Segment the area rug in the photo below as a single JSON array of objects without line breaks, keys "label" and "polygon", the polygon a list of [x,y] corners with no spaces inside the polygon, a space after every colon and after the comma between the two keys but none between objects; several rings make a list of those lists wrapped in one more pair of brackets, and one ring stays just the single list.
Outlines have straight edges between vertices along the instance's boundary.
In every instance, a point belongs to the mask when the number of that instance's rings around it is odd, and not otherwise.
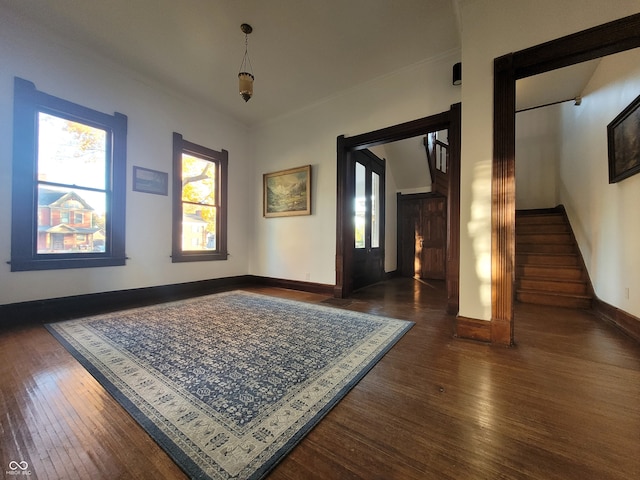
[{"label": "area rug", "polygon": [[196,479],[258,479],[264,477],[380,359],[413,326],[411,322],[240,291],[230,292],[47,325],[49,330],[141,425],[190,477]]}]

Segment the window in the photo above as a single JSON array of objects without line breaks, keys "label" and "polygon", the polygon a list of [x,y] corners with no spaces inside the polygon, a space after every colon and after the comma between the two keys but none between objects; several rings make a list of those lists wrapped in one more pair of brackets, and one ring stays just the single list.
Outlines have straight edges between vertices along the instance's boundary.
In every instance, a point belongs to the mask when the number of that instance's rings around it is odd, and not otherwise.
[{"label": "window", "polygon": [[14,88],[14,147],[13,170],[11,271],[19,271],[125,265],[125,243],[126,139],[127,117],[121,114],[108,115],[38,91],[33,83],[15,77]]},{"label": "window", "polygon": [[173,133],[173,179],[174,183],[173,204],[173,217],[172,262],[216,260],[227,260],[227,234],[226,233],[227,217],[227,180],[228,154],[226,150],[216,151],[184,140],[180,134]]}]

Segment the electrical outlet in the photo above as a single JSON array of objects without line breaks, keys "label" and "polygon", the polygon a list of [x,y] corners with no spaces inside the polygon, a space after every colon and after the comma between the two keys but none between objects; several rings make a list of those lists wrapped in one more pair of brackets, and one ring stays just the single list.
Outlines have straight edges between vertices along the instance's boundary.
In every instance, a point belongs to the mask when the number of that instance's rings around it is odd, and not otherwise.
[{"label": "electrical outlet", "polygon": [[628,299],[629,299],[629,289],[627,286],[625,289],[625,298]]}]

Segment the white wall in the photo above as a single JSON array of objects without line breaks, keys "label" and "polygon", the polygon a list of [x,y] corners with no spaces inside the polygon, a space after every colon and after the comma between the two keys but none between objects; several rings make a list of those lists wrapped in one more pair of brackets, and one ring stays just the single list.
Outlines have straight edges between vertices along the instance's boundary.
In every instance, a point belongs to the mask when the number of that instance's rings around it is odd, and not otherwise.
[{"label": "white wall", "polygon": [[493,143],[493,63],[494,58],[554,39],[625,16],[640,12],[640,3],[636,0],[618,0],[605,4],[600,0],[459,0],[461,14],[463,79],[462,88],[462,148],[461,171],[461,233],[460,316],[487,320],[491,318],[491,166]]},{"label": "white wall", "polygon": [[557,166],[560,156],[560,122],[559,117],[561,106],[557,105],[523,112],[516,114],[516,209],[552,208],[558,205],[557,184]]},{"label": "white wall", "polygon": [[[248,133],[244,128],[225,117],[158,87],[153,80],[141,77],[111,62],[30,26],[3,12],[0,22],[0,161],[0,304],[99,292],[177,283],[244,274],[248,272],[249,231],[255,202],[252,183],[247,181],[254,173],[248,154]],[[127,165],[126,253],[130,257],[126,266],[37,272],[10,272],[10,250],[13,84],[15,75],[34,82],[39,90],[106,113],[120,112],[128,116]],[[171,196],[162,196],[133,192],[131,188],[132,166],[141,166],[169,173],[171,180],[172,164],[172,135],[174,131],[181,133],[185,139],[218,150],[223,148],[229,151],[229,211],[228,240],[231,256],[228,261],[171,264]]]},{"label": "white wall", "polygon": [[[455,52],[432,61],[418,64],[387,76],[373,80],[313,106],[270,121],[256,128],[253,133],[253,156],[256,162],[254,188],[261,191],[263,173],[309,164],[313,165],[312,216],[262,218],[262,198],[256,198],[254,207],[255,215],[254,247],[250,269],[251,274],[335,285],[336,223],[336,138],[340,135],[352,136],[449,110],[450,105],[459,101],[460,89],[451,85],[451,68],[460,56]],[[389,262],[390,250],[384,268],[392,268]],[[393,207],[388,197],[387,212]],[[393,238],[387,229],[387,240]]]},{"label": "white wall", "polygon": [[[585,90],[581,107],[575,109],[569,105],[562,109],[562,158],[560,166],[560,198],[566,208],[597,296],[602,300],[640,318],[640,250],[637,243],[640,238],[640,216],[637,209],[640,204],[640,173],[611,185],[608,181],[607,125],[630,103],[640,94],[640,49],[603,58]],[[625,295],[629,288],[629,298]]]}]

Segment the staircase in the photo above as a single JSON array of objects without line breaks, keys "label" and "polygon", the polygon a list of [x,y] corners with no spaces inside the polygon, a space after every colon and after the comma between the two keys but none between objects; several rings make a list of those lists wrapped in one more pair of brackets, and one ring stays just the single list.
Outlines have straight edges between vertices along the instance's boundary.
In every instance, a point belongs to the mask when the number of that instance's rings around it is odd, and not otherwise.
[{"label": "staircase", "polygon": [[448,182],[449,152],[449,148],[448,144],[437,138],[437,133],[433,132],[426,135],[423,140],[426,151],[432,186],[432,192],[439,193],[446,197],[449,189]]},{"label": "staircase", "polygon": [[570,308],[585,309],[591,308],[592,299],[590,282],[563,208],[559,207],[553,209],[535,210],[520,210],[516,212],[516,299],[521,302]]}]

